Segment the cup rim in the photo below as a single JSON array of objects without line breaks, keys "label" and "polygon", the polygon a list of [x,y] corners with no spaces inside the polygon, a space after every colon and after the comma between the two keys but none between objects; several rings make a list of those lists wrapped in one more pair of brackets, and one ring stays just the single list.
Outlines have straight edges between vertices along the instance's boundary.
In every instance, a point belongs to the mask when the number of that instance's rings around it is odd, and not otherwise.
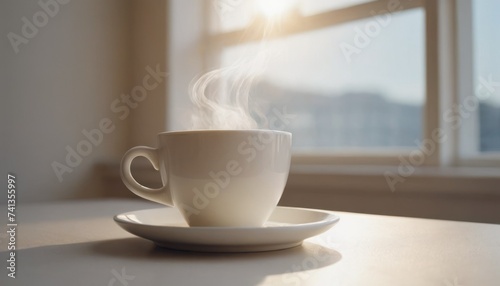
[{"label": "cup rim", "polygon": [[278,130],[264,129],[197,129],[193,130],[189,130],[171,131],[162,132],[158,133],[158,136],[174,135],[179,134],[189,134],[210,133],[256,133],[260,132],[271,133],[275,133],[287,135],[291,136],[292,134],[290,132]]}]

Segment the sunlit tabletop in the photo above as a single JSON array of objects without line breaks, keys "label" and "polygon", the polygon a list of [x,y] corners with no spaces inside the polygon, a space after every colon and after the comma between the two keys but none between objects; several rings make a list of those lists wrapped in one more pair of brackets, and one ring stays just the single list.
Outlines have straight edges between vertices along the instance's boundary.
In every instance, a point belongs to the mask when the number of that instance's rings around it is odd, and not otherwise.
[{"label": "sunlit tabletop", "polygon": [[[17,210],[16,257],[16,279],[7,276],[8,244],[9,240],[7,224],[3,223],[0,235],[2,266],[0,272],[0,285],[115,285],[119,286],[146,285],[417,285],[462,285],[500,285],[500,225],[384,216],[338,212],[341,221],[326,233],[306,240],[301,246],[285,250],[256,253],[203,253],[176,251],[156,247],[152,242],[134,236],[121,229],[112,219],[115,214],[135,210],[160,207],[159,205],[139,200],[108,199],[100,200],[65,201],[48,203],[19,204]],[[6,206],[2,205],[1,213],[6,214]]]}]

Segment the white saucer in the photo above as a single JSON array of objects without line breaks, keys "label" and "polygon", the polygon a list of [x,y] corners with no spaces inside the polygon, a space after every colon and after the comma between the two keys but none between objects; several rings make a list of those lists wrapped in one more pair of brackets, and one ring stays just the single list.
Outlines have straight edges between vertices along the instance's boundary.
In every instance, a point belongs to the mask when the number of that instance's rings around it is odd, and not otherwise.
[{"label": "white saucer", "polygon": [[177,209],[165,207],[164,208],[133,211],[117,215],[113,218],[123,229],[137,236],[150,240],[163,247],[181,250],[211,252],[251,252],[275,250],[288,248],[300,245],[304,239],[317,235],[329,229],[338,221],[339,217],[328,211],[287,207],[277,207],[264,227],[189,227]]}]

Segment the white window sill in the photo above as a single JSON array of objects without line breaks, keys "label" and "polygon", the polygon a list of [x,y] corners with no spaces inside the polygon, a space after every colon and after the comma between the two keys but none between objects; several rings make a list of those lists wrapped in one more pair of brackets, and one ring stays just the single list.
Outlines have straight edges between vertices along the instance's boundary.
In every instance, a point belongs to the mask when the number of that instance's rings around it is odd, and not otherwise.
[{"label": "white window sill", "polygon": [[[395,166],[373,165],[293,165],[291,171],[287,186],[291,187],[294,191],[305,190],[323,192],[330,190],[342,190],[349,191],[389,193],[406,192],[416,193],[439,194],[481,196],[500,196],[500,168],[470,167],[416,167],[412,169]],[[388,173],[398,179],[394,185],[394,189],[390,188],[386,174]]]}]

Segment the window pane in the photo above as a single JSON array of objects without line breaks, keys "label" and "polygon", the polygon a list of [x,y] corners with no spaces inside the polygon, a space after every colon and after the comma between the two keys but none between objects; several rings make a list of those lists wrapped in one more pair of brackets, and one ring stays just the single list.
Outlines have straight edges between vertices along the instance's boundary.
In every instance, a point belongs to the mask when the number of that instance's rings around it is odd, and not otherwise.
[{"label": "window pane", "polygon": [[[294,134],[294,148],[299,149],[308,149],[329,148],[327,149],[410,147],[417,146],[422,132],[422,114],[425,96],[424,12],[420,9],[414,9],[391,16],[384,27],[373,18],[273,40],[269,45],[272,57],[259,81],[253,89],[252,96],[264,106],[264,112],[271,118],[279,111],[295,115],[283,127]],[[257,53],[257,43],[226,48],[222,54],[222,65],[227,66],[243,58],[250,58]],[[366,31],[379,26],[379,31],[375,30]]]},{"label": "window pane", "polygon": [[482,86],[480,90],[476,90],[476,94],[480,101],[479,109],[480,141],[479,148],[481,152],[494,151],[500,151],[500,34],[498,30],[500,26],[500,1],[496,0],[475,0],[473,3],[473,25],[474,71],[475,87]]}]

